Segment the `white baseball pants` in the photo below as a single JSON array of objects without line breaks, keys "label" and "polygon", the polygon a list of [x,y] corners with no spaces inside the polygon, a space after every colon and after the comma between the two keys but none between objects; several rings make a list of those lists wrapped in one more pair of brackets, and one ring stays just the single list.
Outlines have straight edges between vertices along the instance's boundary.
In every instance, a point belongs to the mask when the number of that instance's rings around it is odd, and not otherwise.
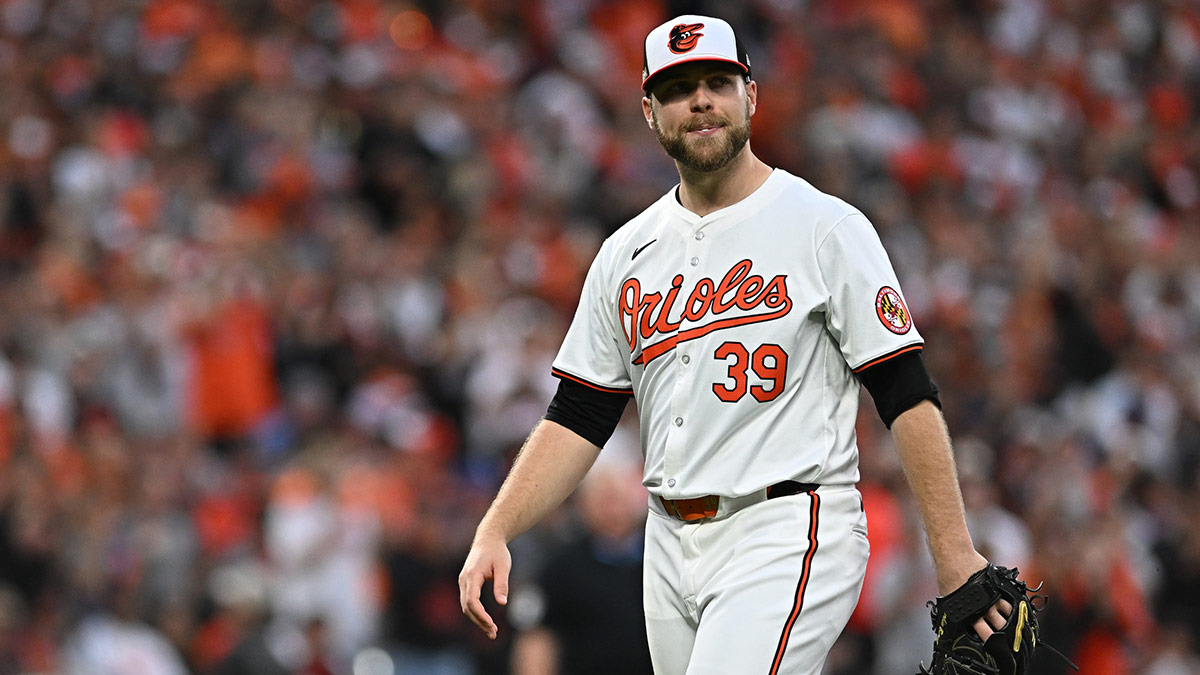
[{"label": "white baseball pants", "polygon": [[866,521],[858,491],[854,486],[821,486],[815,491],[763,501],[709,520],[686,522],[670,517],[656,497],[651,497],[651,515],[647,520],[643,594],[649,644],[655,672],[659,675],[819,675],[828,652],[855,608],[863,582],[869,550]]}]

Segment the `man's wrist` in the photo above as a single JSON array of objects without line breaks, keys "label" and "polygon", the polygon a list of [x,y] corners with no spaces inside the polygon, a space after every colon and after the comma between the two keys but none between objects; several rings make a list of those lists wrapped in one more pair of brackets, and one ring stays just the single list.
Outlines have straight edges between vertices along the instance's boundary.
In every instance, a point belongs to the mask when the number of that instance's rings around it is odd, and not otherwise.
[{"label": "man's wrist", "polygon": [[507,546],[509,540],[503,529],[485,519],[479,526],[472,541],[477,544],[483,542],[498,542]]},{"label": "man's wrist", "polygon": [[937,576],[939,594],[944,595],[953,591],[961,586],[974,574],[988,565],[988,560],[971,548],[968,554],[958,556],[953,560],[938,559],[935,564]]}]

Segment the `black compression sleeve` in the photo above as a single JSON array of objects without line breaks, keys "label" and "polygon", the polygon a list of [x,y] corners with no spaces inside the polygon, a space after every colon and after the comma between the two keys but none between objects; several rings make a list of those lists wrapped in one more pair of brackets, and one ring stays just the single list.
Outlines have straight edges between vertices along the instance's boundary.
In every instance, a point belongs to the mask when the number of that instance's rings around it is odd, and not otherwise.
[{"label": "black compression sleeve", "polygon": [[933,383],[925,367],[920,351],[910,351],[872,366],[856,373],[860,381],[870,392],[882,421],[889,429],[897,417],[923,400],[930,400],[940,408],[937,386]]},{"label": "black compression sleeve", "polygon": [[614,431],[631,396],[627,393],[604,392],[568,379],[560,378],[557,393],[549,405],[545,419],[561,424],[595,445],[602,448]]}]

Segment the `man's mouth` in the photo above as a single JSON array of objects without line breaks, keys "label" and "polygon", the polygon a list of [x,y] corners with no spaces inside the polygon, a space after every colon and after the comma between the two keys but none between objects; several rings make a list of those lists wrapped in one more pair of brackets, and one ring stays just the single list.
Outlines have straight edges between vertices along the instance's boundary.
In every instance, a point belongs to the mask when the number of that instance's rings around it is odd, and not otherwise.
[{"label": "man's mouth", "polygon": [[707,136],[713,134],[724,126],[721,124],[714,123],[710,124],[706,124],[696,125],[688,128],[687,132],[703,136]]}]

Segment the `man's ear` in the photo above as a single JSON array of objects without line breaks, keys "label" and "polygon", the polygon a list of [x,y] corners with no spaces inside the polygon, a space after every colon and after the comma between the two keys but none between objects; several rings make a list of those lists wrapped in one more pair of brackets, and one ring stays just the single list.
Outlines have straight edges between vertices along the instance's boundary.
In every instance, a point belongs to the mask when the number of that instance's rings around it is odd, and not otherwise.
[{"label": "man's ear", "polygon": [[653,118],[653,113],[652,102],[648,95],[642,98],[642,106],[645,120],[650,128],[654,129]]},{"label": "man's ear", "polygon": [[757,84],[755,80],[751,80],[745,84],[749,103],[749,113],[751,116],[755,114],[757,103]]}]

